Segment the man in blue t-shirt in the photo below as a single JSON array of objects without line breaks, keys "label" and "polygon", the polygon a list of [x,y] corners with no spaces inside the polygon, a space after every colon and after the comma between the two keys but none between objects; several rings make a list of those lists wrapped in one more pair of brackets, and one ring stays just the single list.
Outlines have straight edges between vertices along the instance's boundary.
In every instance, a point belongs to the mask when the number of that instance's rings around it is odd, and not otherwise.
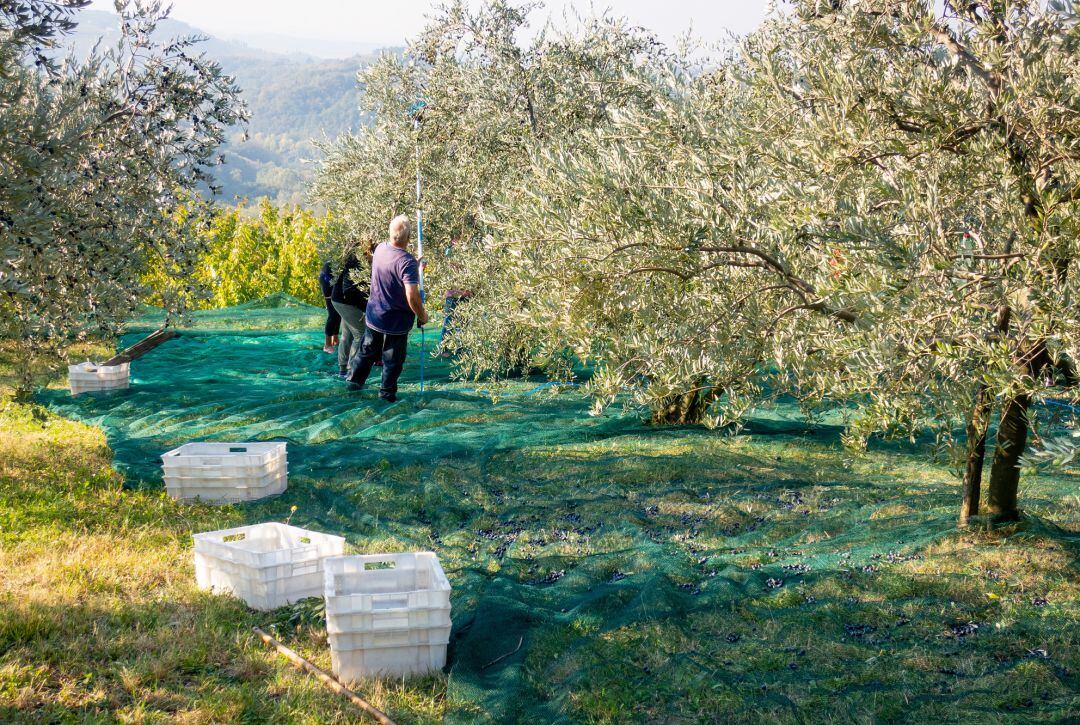
[{"label": "man in blue t-shirt", "polygon": [[382,357],[383,369],[379,397],[390,402],[396,400],[397,382],[402,370],[406,354],[408,334],[417,320],[421,326],[427,323],[428,315],[424,307],[419,289],[419,262],[407,249],[411,234],[408,218],[403,215],[393,218],[389,229],[390,241],[379,244],[373,255],[370,291],[366,309],[366,329],[359,353],[351,362],[348,381],[359,389],[363,387],[376,360]]}]

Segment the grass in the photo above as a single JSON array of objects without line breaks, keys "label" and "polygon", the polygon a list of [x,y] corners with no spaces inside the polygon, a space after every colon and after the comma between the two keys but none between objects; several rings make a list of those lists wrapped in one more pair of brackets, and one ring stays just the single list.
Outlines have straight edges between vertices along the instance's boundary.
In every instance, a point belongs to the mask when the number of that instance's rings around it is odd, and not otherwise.
[{"label": "grass", "polygon": [[[329,669],[320,615],[306,604],[263,615],[194,588],[190,559],[190,533],[278,517],[298,506],[295,524],[344,533],[355,551],[434,548],[455,585],[450,676],[358,683],[357,690],[401,722],[493,720],[607,722],[1062,722],[1080,712],[1080,566],[1080,504],[1074,476],[1025,477],[1022,500],[1030,519],[996,531],[954,529],[958,482],[920,449],[883,447],[858,457],[845,452],[831,430],[808,436],[758,423],[738,437],[692,429],[653,429],[625,418],[591,419],[572,394],[520,398],[493,407],[436,381],[428,403],[378,407],[365,398],[344,400],[332,383],[307,380],[278,387],[281,402],[226,400],[206,382],[206,400],[191,401],[154,388],[155,418],[141,419],[150,392],[72,404],[79,417],[113,416],[109,435],[128,479],[117,473],[103,432],[33,404],[6,404],[0,415],[0,720],[354,721],[356,712],[275,655],[249,633],[251,626],[272,624],[285,643]],[[279,500],[240,507],[176,506],[138,462],[194,430],[285,430],[296,419],[308,425],[290,439],[290,488]],[[165,346],[144,364],[145,389],[169,374],[183,377],[203,342]],[[255,346],[237,365],[275,374],[305,363]]]},{"label": "grass", "polygon": [[[307,675],[297,671],[249,633],[252,626],[269,624],[313,661],[329,670],[330,663],[318,622],[288,623],[289,611],[269,615],[249,611],[237,600],[197,591],[191,574],[190,533],[244,523],[237,507],[177,506],[161,493],[124,490],[102,430],[58,417],[37,405],[7,402],[0,409],[0,564],[0,721],[253,722],[355,722],[356,711]],[[372,704],[402,715],[401,722],[431,722],[441,719],[446,678],[434,677],[409,683],[375,681],[357,688]]]}]

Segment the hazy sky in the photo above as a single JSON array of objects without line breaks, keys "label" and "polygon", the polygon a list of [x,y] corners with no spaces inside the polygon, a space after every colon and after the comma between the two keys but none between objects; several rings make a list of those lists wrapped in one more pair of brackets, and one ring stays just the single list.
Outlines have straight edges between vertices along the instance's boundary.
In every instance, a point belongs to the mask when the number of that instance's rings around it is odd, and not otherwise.
[{"label": "hazy sky", "polygon": [[[231,37],[270,34],[351,43],[399,45],[416,33],[438,0],[172,0],[172,16],[216,35]],[[756,26],[764,16],[769,0],[603,0],[592,3],[587,0],[547,0],[545,12],[561,18],[564,8],[572,7],[587,15],[590,7],[606,8],[656,32],[669,42],[692,26],[696,36],[705,41],[724,39],[728,31],[744,33]],[[93,0],[93,8],[112,11],[113,0]]]}]

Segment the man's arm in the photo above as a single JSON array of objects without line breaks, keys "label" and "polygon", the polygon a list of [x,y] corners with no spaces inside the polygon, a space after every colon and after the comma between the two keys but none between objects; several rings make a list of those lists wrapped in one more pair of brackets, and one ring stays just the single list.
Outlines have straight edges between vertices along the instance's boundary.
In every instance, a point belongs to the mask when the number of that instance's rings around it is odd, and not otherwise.
[{"label": "man's arm", "polygon": [[405,286],[407,303],[416,316],[421,326],[428,322],[428,315],[424,306],[419,289],[417,284],[407,284]]}]

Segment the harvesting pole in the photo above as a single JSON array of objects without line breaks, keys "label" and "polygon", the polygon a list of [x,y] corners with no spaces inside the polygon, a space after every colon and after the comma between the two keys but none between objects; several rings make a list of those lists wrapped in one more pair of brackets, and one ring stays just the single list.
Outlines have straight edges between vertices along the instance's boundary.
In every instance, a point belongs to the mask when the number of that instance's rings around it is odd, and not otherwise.
[{"label": "harvesting pole", "polygon": [[[423,245],[423,228],[421,204],[422,186],[420,162],[420,135],[422,114],[426,105],[423,100],[419,100],[410,107],[409,112],[412,119],[415,133],[416,197],[417,256],[422,261],[419,265],[419,288],[422,302],[426,305],[426,296],[424,284]],[[426,333],[423,325],[418,325],[421,330],[420,387],[420,397],[424,395],[424,365],[426,354]]]},{"label": "harvesting pole", "polygon": [[[418,257],[423,257],[423,230],[421,205],[422,185],[420,162],[420,140],[421,118],[422,112],[425,105],[421,100],[410,108],[416,135],[415,150],[416,178],[416,208]],[[424,294],[424,274],[423,265],[420,265],[420,289],[423,300]]]}]

